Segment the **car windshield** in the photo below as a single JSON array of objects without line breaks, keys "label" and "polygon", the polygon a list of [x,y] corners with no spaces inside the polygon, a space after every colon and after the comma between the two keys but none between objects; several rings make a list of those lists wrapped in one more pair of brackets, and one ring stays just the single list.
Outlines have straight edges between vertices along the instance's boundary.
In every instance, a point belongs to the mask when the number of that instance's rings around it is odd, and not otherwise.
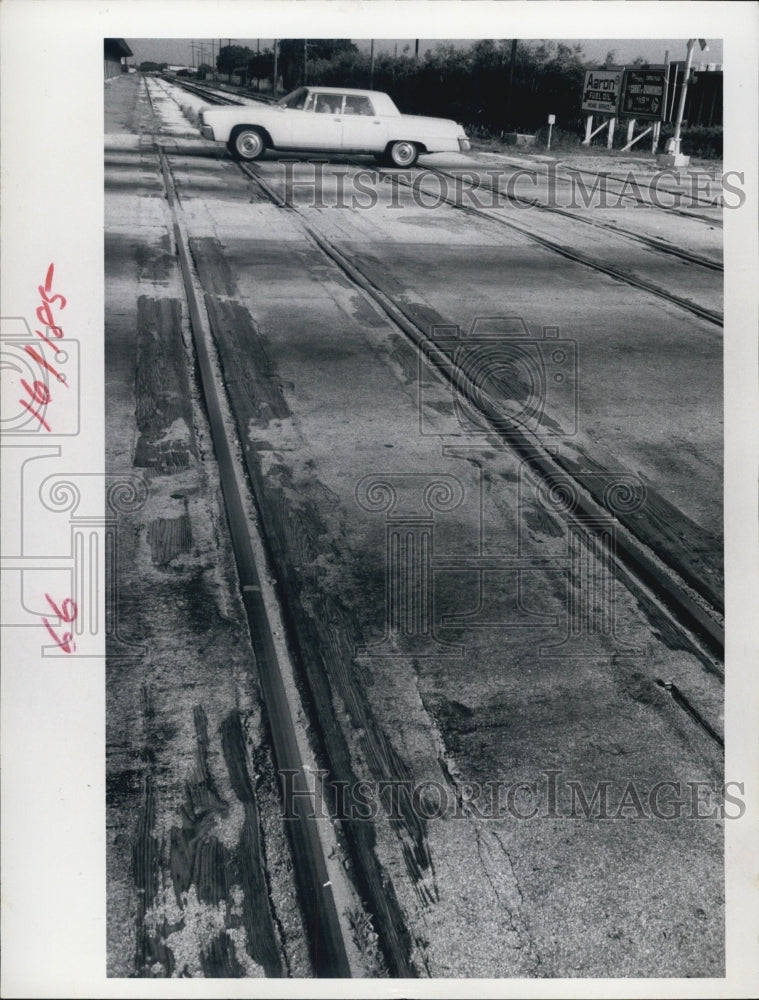
[{"label": "car windshield", "polygon": [[303,109],[308,93],[306,88],[301,87],[286,95],[277,102],[281,106],[293,109]]}]

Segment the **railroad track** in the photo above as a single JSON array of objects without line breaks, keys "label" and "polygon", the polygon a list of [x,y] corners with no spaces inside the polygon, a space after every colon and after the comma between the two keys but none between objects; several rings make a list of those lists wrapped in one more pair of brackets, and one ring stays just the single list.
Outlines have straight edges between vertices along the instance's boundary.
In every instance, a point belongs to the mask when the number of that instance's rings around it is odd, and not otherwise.
[{"label": "railroad track", "polygon": [[[248,100],[241,99],[233,93],[225,90],[219,90],[181,80],[173,79],[166,81],[173,85],[202,98],[215,105],[231,104],[245,106]],[[255,94],[244,95],[250,100],[257,101],[264,104],[275,103],[273,98],[269,98]]]},{"label": "railroad track", "polygon": [[[304,736],[296,719],[303,710],[292,694],[293,684],[286,686],[286,674],[291,671],[276,600],[262,557],[265,546],[246,515],[246,480],[236,461],[225,415],[223,392],[215,377],[211,350],[212,336],[202,299],[197,293],[189,245],[171,169],[166,152],[156,143],[180,266],[198,367],[200,387],[207,412],[238,575],[239,587],[248,620],[264,704],[269,718],[272,743],[277,771],[293,775],[292,809],[297,818],[287,823],[301,901],[301,909],[311,942],[311,955],[316,978],[347,978],[354,974],[349,960],[351,932],[345,916],[337,907],[335,883],[345,879],[339,864],[329,861],[337,853],[333,835],[331,843],[315,820],[321,811],[305,776],[316,767],[304,749]],[[146,84],[151,110],[156,114]]]},{"label": "railroad track", "polygon": [[[713,227],[723,228],[722,218],[700,214],[682,207],[657,205],[654,200],[639,196],[625,189],[627,185],[624,180],[610,173],[585,170],[566,166],[566,171],[570,174],[591,177],[603,184],[603,189],[607,195],[627,198],[644,207],[667,213],[673,213]],[[694,205],[703,208],[716,208],[722,205],[721,198],[705,200],[694,199],[687,190],[682,188],[668,188],[666,192],[683,197],[691,197]],[[539,179],[545,175],[539,170],[520,163],[517,169]],[[574,181],[568,177],[557,174],[554,179],[565,185],[573,185]],[[616,191],[608,187],[610,181],[617,182],[620,186]],[[642,185],[649,190],[653,190],[651,185]]]},{"label": "railroad track", "polygon": [[[664,606],[673,625],[688,632],[705,662],[717,674],[721,673],[721,663],[724,652],[724,625],[721,608],[715,607],[709,595],[701,590],[698,578],[683,578],[682,567],[669,566],[662,557],[645,546],[628,527],[619,539],[619,553],[623,560],[619,567],[620,574],[631,584],[636,580],[646,593],[646,598]],[[334,243],[308,223],[296,207],[278,192],[263,176],[258,166],[238,163],[241,172],[254,181],[274,204],[299,216],[305,230],[314,243],[358,285],[406,336],[429,352],[429,340],[426,333],[409,313],[389,298],[367,272],[350,261]],[[459,198],[443,198],[451,206],[518,232],[549,250],[660,298],[718,326],[722,325],[722,315],[671,293],[664,288],[591,258],[564,245],[533,233],[529,229],[493,213],[463,203]],[[549,456],[540,442],[526,435],[519,445],[522,455],[529,457],[541,475],[572,473]],[[454,380],[457,387],[466,386],[470,397],[488,410],[485,414],[497,427],[504,417],[496,400],[488,399],[479,387],[469,384],[465,373],[457,372]],[[410,179],[391,170],[376,168],[379,175],[396,184],[411,187]],[[590,509],[598,510],[598,499],[577,483]],[[450,359],[439,358],[439,368],[447,378],[452,377]]]},{"label": "railroad track", "polygon": [[[721,328],[723,324],[722,313],[707,308],[697,303],[678,295],[655,283],[593,257],[548,237],[535,233],[532,229],[489,209],[476,207],[455,196],[451,197],[441,191],[437,196],[447,204],[470,215],[485,219],[490,223],[519,233],[531,241],[560,256],[662,299],[667,302]],[[380,174],[394,184],[411,188],[414,184],[404,175],[379,168]],[[703,266],[702,259],[689,261]],[[446,172],[432,170],[442,175]],[[661,250],[661,246],[656,246],[655,250]]]},{"label": "railroad track", "polygon": [[[506,201],[536,209],[541,212],[560,216],[591,227],[611,232],[656,251],[673,256],[692,264],[722,273],[724,269],[722,262],[683,249],[663,240],[631,231],[611,222],[604,222],[580,215],[567,209],[541,203],[538,199],[528,199],[499,189],[498,196]],[[428,171],[459,181],[460,176],[440,168],[432,167]],[[475,189],[482,189],[483,185],[475,181]]]},{"label": "railroad track", "polygon": [[[719,675],[724,651],[724,624],[721,611],[713,606],[706,595],[698,592],[696,580],[686,582],[679,567],[674,567],[640,541],[628,525],[620,523],[620,534],[617,541],[620,577],[635,590],[664,607],[671,622],[679,631],[687,633],[709,669]],[[425,356],[433,361],[441,374],[456,390],[464,393],[469,403],[478,407],[490,422],[493,432],[502,436],[504,412],[498,401],[472,382],[467,373],[456,366],[448,355],[432,346],[427,333],[408,310],[391,299],[367,270],[353,262],[330,240],[307,221],[301,212],[266,180],[256,166],[238,163],[238,167],[246,177],[252,179],[274,204],[298,217],[306,233],[319,248],[388,318],[417,348],[424,347]],[[543,477],[572,474],[572,470],[549,453],[538,437],[515,427],[508,435],[509,444]],[[603,508],[598,499],[576,479],[578,493],[589,515],[598,516]]]},{"label": "railroad track", "polygon": [[[700,207],[721,207],[721,199],[701,199],[690,194],[686,188],[672,188],[671,191],[691,198],[693,204]],[[600,173],[579,168],[571,168],[572,173],[615,180],[620,182],[622,186],[621,191],[612,193],[620,194],[624,192],[626,184],[624,180],[610,173]],[[639,203],[665,211],[670,209],[663,209],[654,202],[632,195],[624,195],[630,197]],[[697,218],[713,222],[709,217],[703,216]],[[652,185],[645,185],[648,190],[652,190]],[[689,212],[684,214],[693,217]]]},{"label": "railroad track", "polygon": [[[265,581],[258,549],[252,544],[243,493],[249,487],[234,458],[225,412],[224,389],[218,385],[208,345],[214,342],[208,323],[173,178],[170,151],[157,146],[187,299],[203,395],[206,403],[238,569],[239,581],[261,678],[262,693],[270,721],[277,768],[302,774],[308,763],[304,758],[298,720],[281,675],[281,643],[276,639],[270,601],[264,600]],[[615,568],[620,580],[645,602],[654,603],[685,643],[716,676],[721,676],[724,635],[721,614],[664,560],[645,546],[626,525],[619,523]],[[323,838],[310,816],[313,810],[304,785],[302,797],[296,797],[298,820],[289,826],[304,915],[311,939],[314,965],[317,976],[351,976],[350,930],[338,908],[332,883],[334,873]],[[469,379],[465,371],[452,369],[450,358],[444,352],[432,350],[427,333],[401,304],[385,293],[369,271],[355,264],[270,184],[258,167],[239,163],[240,177],[253,181],[272,203],[296,217],[310,241],[408,340],[421,349],[447,380],[486,416],[494,434],[500,434],[504,414],[498,401]],[[542,478],[570,473],[537,439],[526,432],[509,434],[508,444]],[[660,683],[677,706],[719,746],[722,739],[675,685],[663,679]],[[589,516],[608,515],[592,492],[576,480],[581,510]]]}]

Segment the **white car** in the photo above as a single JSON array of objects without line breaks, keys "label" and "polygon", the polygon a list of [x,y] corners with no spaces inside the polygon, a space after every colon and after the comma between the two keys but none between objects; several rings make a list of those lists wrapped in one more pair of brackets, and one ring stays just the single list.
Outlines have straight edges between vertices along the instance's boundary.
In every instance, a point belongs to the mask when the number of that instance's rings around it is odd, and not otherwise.
[{"label": "white car", "polygon": [[420,153],[427,153],[470,150],[470,144],[462,127],[451,120],[402,114],[387,94],[375,91],[314,86],[298,88],[273,105],[221,106],[203,109],[200,113],[201,133],[208,140],[226,143],[232,155],[240,160],[253,161],[262,156],[266,149],[283,150],[370,153],[397,167],[405,168],[413,165]]}]

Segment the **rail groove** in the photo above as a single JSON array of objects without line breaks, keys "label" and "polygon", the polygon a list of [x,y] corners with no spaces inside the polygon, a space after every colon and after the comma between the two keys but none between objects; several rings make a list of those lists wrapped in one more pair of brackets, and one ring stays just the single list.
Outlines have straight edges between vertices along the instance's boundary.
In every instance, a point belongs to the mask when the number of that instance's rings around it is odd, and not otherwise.
[{"label": "rail groove", "polygon": [[206,344],[206,321],[194,287],[191,258],[178,212],[176,191],[165,151],[156,145],[165,185],[188,308],[203,397],[206,407],[220,478],[242,598],[250,628],[251,641],[256,659],[263,698],[269,718],[273,750],[278,772],[293,772],[293,793],[291,807],[298,817],[287,824],[301,899],[301,908],[310,937],[315,975],[319,978],[347,978],[353,975],[346,947],[349,931],[341,925],[332,884],[336,868],[327,864],[325,847],[315,818],[320,812],[305,777],[308,768],[299,748],[294,715],[280,670],[279,655],[267,604],[264,597],[263,577],[251,538],[251,530],[229,440],[210,356]]}]

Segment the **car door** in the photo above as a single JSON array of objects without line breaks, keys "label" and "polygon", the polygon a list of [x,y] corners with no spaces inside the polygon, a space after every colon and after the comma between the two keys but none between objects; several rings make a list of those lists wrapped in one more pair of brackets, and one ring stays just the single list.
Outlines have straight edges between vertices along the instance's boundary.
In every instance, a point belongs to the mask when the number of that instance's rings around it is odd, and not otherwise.
[{"label": "car door", "polygon": [[376,114],[370,98],[364,95],[348,95],[344,99],[342,121],[342,148],[347,151],[363,151],[382,152],[387,144],[387,124],[383,117]]},{"label": "car door", "polygon": [[316,91],[311,91],[303,110],[287,110],[289,133],[288,147],[293,149],[316,150],[340,150],[342,143],[342,109],[343,95]]}]

